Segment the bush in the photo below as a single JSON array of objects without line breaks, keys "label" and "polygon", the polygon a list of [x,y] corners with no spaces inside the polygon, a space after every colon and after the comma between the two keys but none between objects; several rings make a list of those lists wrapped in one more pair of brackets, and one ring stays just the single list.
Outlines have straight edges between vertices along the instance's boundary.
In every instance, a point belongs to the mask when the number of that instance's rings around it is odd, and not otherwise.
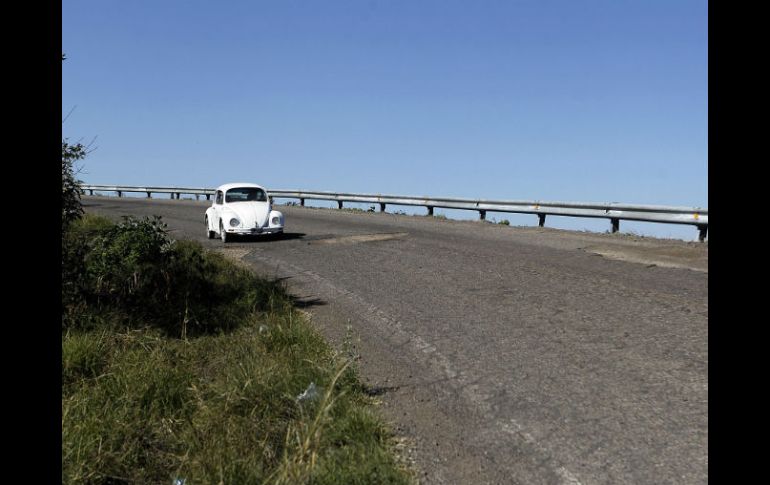
[{"label": "bush", "polygon": [[63,231],[74,221],[78,219],[83,215],[83,211],[80,197],[81,191],[80,181],[76,179],[74,163],[86,157],[86,147],[79,143],[75,145],[70,145],[65,138],[62,142],[62,227]]},{"label": "bush", "polygon": [[105,320],[126,328],[149,326],[159,328],[169,335],[185,337],[200,334],[231,330],[239,325],[245,315],[273,309],[277,305],[285,305],[288,300],[282,289],[227,261],[223,256],[205,251],[199,243],[188,241],[172,241],[161,218],[156,217],[140,219],[130,217],[116,225],[101,218],[87,217],[73,224],[65,239],[62,269],[63,328],[92,328],[106,325]]},{"label": "bush", "polygon": [[124,222],[104,230],[93,239],[84,261],[87,278],[92,284],[91,291],[99,298],[110,300],[118,305],[136,303],[148,297],[162,288],[162,269],[173,244],[165,231],[165,225],[157,215],[153,219],[145,218],[141,220],[130,217],[124,218]]}]

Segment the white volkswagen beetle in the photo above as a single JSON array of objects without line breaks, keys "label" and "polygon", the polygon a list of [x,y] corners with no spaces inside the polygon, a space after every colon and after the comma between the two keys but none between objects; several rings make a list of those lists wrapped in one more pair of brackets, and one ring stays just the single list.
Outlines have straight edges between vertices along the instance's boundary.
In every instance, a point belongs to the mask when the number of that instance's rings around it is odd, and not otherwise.
[{"label": "white volkswagen beetle", "polygon": [[283,234],[284,224],[284,217],[281,212],[272,210],[270,199],[265,189],[258,185],[250,183],[232,183],[222,185],[217,188],[212,206],[207,209],[205,215],[205,222],[208,239],[213,239],[218,234],[222,241],[226,243],[231,235]]}]

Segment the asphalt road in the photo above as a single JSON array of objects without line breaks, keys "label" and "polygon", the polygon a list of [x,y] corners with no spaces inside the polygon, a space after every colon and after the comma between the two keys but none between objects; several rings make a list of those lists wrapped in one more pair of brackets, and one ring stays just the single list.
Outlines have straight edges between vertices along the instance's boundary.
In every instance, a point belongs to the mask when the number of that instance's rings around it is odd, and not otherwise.
[{"label": "asphalt road", "polygon": [[340,348],[352,338],[362,374],[419,470],[422,483],[613,484],[699,484],[708,482],[708,245],[623,236],[500,226],[489,223],[279,206],[287,218],[285,237],[279,240],[247,240],[226,244],[205,239],[203,215],[207,202],[84,197],[87,211],[111,216],[160,214],[176,237],[194,239],[225,252],[269,276],[283,277],[323,333]]}]

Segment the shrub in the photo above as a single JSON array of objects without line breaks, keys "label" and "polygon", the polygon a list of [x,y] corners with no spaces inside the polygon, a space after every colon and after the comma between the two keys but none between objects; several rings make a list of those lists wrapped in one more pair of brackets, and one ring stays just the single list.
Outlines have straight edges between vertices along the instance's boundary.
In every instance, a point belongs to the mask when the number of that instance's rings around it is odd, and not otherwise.
[{"label": "shrub", "polygon": [[86,147],[79,143],[75,145],[70,145],[65,138],[62,142],[62,227],[64,231],[73,221],[78,219],[82,216],[83,212],[80,196],[81,191],[80,181],[76,179],[74,163],[86,157]]},{"label": "shrub", "polygon": [[166,284],[163,271],[172,243],[165,230],[165,225],[157,215],[154,219],[145,218],[141,220],[128,217],[121,223],[99,232],[87,242],[83,262],[85,290],[89,303],[97,306],[104,305],[130,309],[136,315],[146,315],[157,298],[163,295]]},{"label": "shrub", "polygon": [[233,264],[220,255],[208,252],[197,242],[171,240],[160,217],[138,219],[131,217],[116,225],[99,218],[87,217],[73,224],[65,239],[62,269],[62,328],[93,328],[106,325],[105,320],[126,328],[149,326],[159,328],[169,335],[185,337],[200,334],[231,330],[238,326],[245,315],[275,309],[289,301],[283,289]]}]

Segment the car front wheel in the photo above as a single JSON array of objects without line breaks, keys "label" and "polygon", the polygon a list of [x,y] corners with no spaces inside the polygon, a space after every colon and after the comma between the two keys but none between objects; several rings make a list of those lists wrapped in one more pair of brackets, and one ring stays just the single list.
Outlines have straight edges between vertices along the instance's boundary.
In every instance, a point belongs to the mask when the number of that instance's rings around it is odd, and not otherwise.
[{"label": "car front wheel", "polygon": [[228,237],[226,232],[222,223],[220,221],[220,236],[223,243],[227,243],[228,241]]},{"label": "car front wheel", "polygon": [[210,230],[209,221],[207,217],[205,219],[206,231],[208,239],[213,239],[215,236],[215,232]]}]

